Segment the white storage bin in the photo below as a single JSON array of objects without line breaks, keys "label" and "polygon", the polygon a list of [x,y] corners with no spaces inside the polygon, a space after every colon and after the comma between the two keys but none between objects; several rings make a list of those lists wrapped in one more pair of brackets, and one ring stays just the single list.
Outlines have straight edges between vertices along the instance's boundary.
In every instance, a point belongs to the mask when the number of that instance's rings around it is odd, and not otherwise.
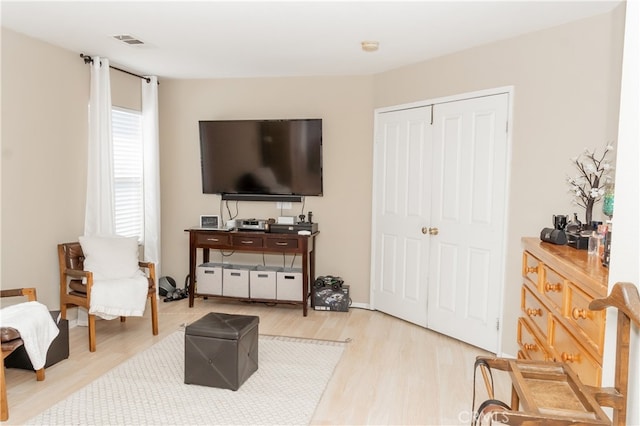
[{"label": "white storage bin", "polygon": [[251,270],[249,282],[250,290],[250,297],[253,299],[276,299],[276,279],[277,281],[276,273],[284,269],[277,267],[258,266]]},{"label": "white storage bin", "polygon": [[196,272],[196,294],[215,295],[222,295],[223,281],[223,265],[218,263],[205,263],[198,266]]},{"label": "white storage bin", "polygon": [[223,285],[222,294],[223,296],[249,298],[249,272],[250,266],[240,265],[224,265],[223,272]]},{"label": "white storage bin", "polygon": [[302,273],[300,269],[295,268],[293,269],[286,269],[283,271],[276,272],[276,296],[277,300],[288,301],[303,301],[303,292]]}]

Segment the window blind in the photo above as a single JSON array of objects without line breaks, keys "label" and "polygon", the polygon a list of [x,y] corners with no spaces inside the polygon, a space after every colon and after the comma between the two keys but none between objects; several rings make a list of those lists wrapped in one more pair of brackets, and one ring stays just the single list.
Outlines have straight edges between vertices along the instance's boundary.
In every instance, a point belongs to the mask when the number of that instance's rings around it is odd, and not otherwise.
[{"label": "window blind", "polygon": [[115,206],[115,230],[118,235],[131,237],[136,236],[142,243],[144,224],[143,175],[142,119],[140,112],[119,108],[112,108],[112,115],[113,154]]}]

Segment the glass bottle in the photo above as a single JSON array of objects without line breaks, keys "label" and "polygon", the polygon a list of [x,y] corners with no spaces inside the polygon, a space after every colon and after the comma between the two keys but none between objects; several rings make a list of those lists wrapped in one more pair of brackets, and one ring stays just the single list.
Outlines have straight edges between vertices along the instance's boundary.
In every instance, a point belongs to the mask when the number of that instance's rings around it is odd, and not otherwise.
[{"label": "glass bottle", "polygon": [[588,244],[588,255],[591,256],[596,256],[598,255],[599,245],[599,237],[596,231],[594,230],[589,237]]}]

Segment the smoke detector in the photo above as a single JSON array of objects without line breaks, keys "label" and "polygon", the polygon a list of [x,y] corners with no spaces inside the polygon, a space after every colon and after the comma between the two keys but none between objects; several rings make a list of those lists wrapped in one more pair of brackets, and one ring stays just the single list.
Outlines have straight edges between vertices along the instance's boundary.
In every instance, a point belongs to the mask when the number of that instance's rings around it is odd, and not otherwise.
[{"label": "smoke detector", "polygon": [[366,52],[374,52],[378,50],[379,48],[379,42],[377,41],[362,41],[361,44],[362,50]]}]

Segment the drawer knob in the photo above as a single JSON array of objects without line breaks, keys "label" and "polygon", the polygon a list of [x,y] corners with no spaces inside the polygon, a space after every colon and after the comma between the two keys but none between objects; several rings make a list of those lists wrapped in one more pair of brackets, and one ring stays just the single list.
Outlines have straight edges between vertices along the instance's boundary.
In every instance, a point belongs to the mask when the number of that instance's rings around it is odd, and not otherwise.
[{"label": "drawer knob", "polygon": [[562,283],[557,283],[553,284],[548,282],[546,282],[544,288],[545,291],[548,292],[560,292],[562,289]]},{"label": "drawer knob", "polygon": [[585,309],[580,309],[576,307],[574,307],[572,311],[572,316],[574,320],[585,319],[589,318],[589,312]]},{"label": "drawer knob", "polygon": [[526,314],[531,317],[536,316],[542,316],[542,310],[541,308],[535,309],[531,308],[527,308],[526,310]]},{"label": "drawer knob", "polygon": [[576,362],[580,362],[581,357],[579,353],[575,354],[565,353],[567,352],[562,352],[561,354],[561,358],[563,362],[572,362],[570,363]]},{"label": "drawer knob", "polygon": [[538,271],[538,267],[536,266],[529,266],[525,268],[527,274],[528,273],[537,273]]},{"label": "drawer knob", "polygon": [[523,345],[526,351],[534,352],[538,350],[538,348],[537,344],[533,343],[526,343]]}]

